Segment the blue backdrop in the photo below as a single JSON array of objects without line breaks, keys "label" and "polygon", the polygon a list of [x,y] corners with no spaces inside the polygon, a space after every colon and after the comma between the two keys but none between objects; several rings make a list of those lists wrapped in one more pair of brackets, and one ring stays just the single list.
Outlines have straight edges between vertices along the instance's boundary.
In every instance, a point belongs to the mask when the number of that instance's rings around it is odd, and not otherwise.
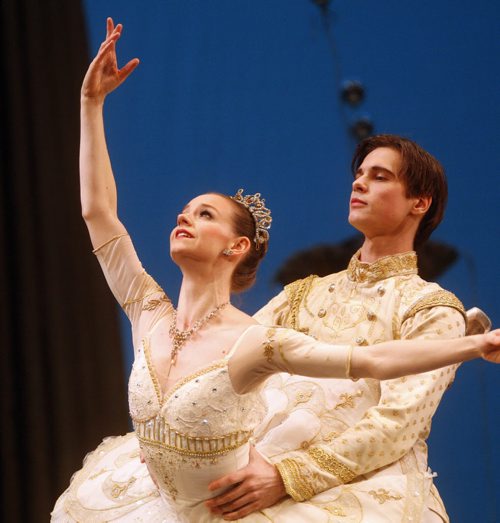
[{"label": "blue backdrop", "polygon": [[[252,313],[280,290],[272,281],[274,272],[291,253],[316,244],[340,241],[353,233],[346,220],[351,179],[348,167],[354,144],[346,126],[359,116],[370,115],[378,132],[400,133],[418,142],[441,160],[449,174],[450,200],[445,220],[433,237],[455,246],[462,253],[459,261],[439,282],[457,294],[467,307],[479,305],[500,325],[498,262],[500,253],[498,151],[500,41],[497,34],[500,4],[493,1],[424,0],[419,2],[346,0],[330,3],[327,16],[311,0],[182,0],[137,2],[120,0],[85,0],[92,54],[104,36],[106,15],[126,26],[118,48],[121,63],[137,55],[142,63],[130,79],[107,101],[106,114],[109,146],[119,186],[120,211],[146,267],[173,297],[178,290],[179,274],[168,258],[168,235],[178,211],[193,196],[211,189],[233,194],[241,185],[249,192],[262,191],[274,213],[271,249],[254,289],[241,298],[240,306]],[[500,420],[497,370],[477,361],[462,368],[436,415],[430,442],[430,464],[439,474],[437,481],[453,522],[498,522],[499,465]],[[362,81],[366,88],[366,100],[356,109],[343,106],[339,98],[339,84],[348,78]],[[125,348],[129,365],[131,354],[128,326],[124,325]]]}]

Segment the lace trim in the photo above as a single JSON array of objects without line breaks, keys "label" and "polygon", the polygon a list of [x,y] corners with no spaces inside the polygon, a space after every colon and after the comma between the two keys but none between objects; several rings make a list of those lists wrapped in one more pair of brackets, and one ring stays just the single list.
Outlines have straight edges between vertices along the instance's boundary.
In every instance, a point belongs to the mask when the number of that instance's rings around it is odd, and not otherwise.
[{"label": "lace trim", "polygon": [[185,456],[196,457],[204,457],[209,458],[224,454],[228,452],[236,449],[248,442],[252,434],[252,431],[238,431],[218,437],[197,437],[178,432],[169,425],[160,415],[146,422],[135,423],[135,429],[137,437],[139,441],[148,445],[155,445]]},{"label": "lace trim", "polygon": [[288,458],[283,460],[275,465],[282,478],[286,491],[295,501],[299,502],[308,500],[313,497],[315,493],[312,487],[301,472],[301,469],[299,463],[292,459]]},{"label": "lace trim", "polygon": [[462,315],[467,323],[467,317],[465,309],[461,301],[451,292],[444,290],[439,290],[426,295],[421,298],[409,308],[403,316],[401,323],[403,323],[408,319],[414,316],[422,310],[429,308],[440,306],[450,307],[455,309],[462,314]]},{"label": "lace trim", "polygon": [[348,278],[356,282],[374,282],[394,276],[399,276],[407,274],[418,274],[417,263],[417,256],[415,251],[384,257],[372,263],[364,263],[359,260],[360,250],[351,258],[347,271]]},{"label": "lace trim", "polygon": [[417,521],[421,521],[426,495],[426,487],[424,477],[420,474],[411,474],[407,476],[407,486],[405,499],[404,512],[402,523],[409,523]]},{"label": "lace trim", "polygon": [[342,483],[347,483],[356,477],[356,473],[354,472],[341,462],[334,457],[333,455],[329,454],[322,449],[317,447],[310,447],[307,451],[310,456],[319,466],[319,467],[340,479]]},{"label": "lace trim", "polygon": [[301,303],[305,295],[308,294],[314,280],[318,276],[314,275],[311,275],[306,278],[292,283],[285,287],[285,290],[290,304],[290,308],[286,323],[288,327],[296,330],[300,330],[299,328],[298,317]]}]

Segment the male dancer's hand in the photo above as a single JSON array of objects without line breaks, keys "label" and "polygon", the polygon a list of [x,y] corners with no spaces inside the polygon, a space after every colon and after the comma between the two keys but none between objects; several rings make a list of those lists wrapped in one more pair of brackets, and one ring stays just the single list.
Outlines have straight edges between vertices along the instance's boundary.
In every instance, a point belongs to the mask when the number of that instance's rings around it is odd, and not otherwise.
[{"label": "male dancer's hand", "polygon": [[221,488],[230,488],[227,492],[207,501],[206,505],[213,513],[221,516],[226,520],[236,520],[259,510],[270,507],[287,495],[282,479],[276,467],[265,460],[255,449],[251,446],[248,466],[239,470],[211,483],[208,488],[214,490]]}]

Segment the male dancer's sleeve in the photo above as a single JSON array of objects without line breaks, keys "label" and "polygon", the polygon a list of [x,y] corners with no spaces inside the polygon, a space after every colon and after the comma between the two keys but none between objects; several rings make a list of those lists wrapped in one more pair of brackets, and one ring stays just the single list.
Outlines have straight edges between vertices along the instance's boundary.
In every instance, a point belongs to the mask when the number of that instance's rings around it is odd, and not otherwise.
[{"label": "male dancer's sleeve", "polygon": [[[396,462],[409,453],[419,440],[425,451],[425,440],[429,435],[432,417],[445,391],[453,381],[457,366],[450,366],[436,371],[380,382],[380,399],[378,404],[368,409],[359,421],[328,443],[311,441],[310,446],[273,456],[270,461],[276,465],[283,479],[288,494],[297,501],[303,501],[330,488],[353,481],[357,477],[371,472]],[[448,306],[433,306],[424,304],[414,309],[401,325],[401,339],[417,339],[456,338],[464,335],[465,323],[463,314],[456,309]]]}]

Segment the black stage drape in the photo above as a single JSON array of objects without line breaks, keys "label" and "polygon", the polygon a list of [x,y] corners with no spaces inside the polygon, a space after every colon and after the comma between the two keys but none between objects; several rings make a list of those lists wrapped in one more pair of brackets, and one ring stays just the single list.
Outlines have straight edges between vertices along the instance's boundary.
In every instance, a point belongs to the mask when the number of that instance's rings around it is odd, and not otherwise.
[{"label": "black stage drape", "polygon": [[80,2],[63,0],[1,0],[0,5],[0,289],[0,323],[1,485],[0,520],[8,522],[48,522],[50,510],[57,496],[67,485],[72,472],[80,468],[83,456],[106,435],[124,433],[127,429],[127,412],[117,310],[90,249],[90,242],[80,215],[78,179],[79,89],[88,60],[84,19]]}]

